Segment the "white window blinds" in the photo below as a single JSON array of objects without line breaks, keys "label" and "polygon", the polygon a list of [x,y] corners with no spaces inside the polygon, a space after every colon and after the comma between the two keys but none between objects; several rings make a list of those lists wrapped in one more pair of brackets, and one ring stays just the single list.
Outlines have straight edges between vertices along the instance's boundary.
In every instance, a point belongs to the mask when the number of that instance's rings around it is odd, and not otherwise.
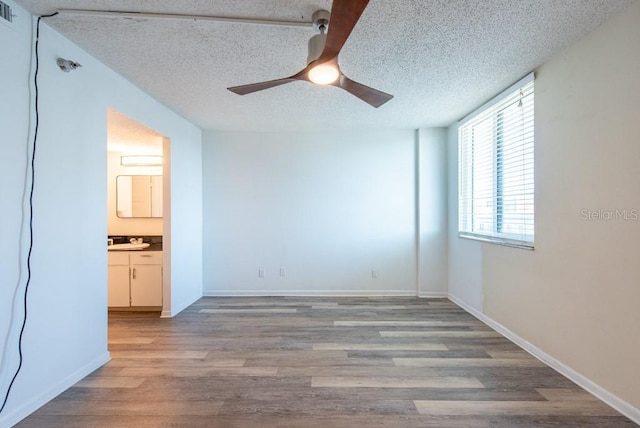
[{"label": "white window blinds", "polygon": [[532,73],[461,121],[459,128],[459,236],[533,249],[534,235],[534,77]]}]

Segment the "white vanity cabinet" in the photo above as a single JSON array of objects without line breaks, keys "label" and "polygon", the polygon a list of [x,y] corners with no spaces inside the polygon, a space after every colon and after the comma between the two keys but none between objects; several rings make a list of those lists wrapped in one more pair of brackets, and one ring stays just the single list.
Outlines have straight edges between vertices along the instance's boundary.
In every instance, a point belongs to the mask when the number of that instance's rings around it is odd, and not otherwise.
[{"label": "white vanity cabinet", "polygon": [[118,252],[110,251],[108,254],[108,307],[130,307],[130,278],[129,255],[127,252]]},{"label": "white vanity cabinet", "polygon": [[108,306],[111,308],[162,307],[162,251],[146,251],[132,252],[124,251],[120,252],[110,251],[108,255]]},{"label": "white vanity cabinet", "polygon": [[131,306],[135,307],[138,306],[162,306],[162,252],[153,251],[143,252],[130,253],[131,280],[130,285]]}]

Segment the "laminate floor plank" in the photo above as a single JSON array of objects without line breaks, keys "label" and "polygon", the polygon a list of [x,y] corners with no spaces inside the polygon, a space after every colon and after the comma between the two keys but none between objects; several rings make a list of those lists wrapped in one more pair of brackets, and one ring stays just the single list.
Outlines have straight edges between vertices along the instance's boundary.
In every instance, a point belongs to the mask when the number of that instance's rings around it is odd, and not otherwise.
[{"label": "laminate floor plank", "polygon": [[409,343],[400,343],[402,344],[392,343],[357,344],[349,343],[316,343],[312,345],[314,350],[393,350],[431,350],[429,351],[438,350],[447,350],[447,347],[441,344]]},{"label": "laminate floor plank", "polygon": [[281,314],[293,314],[297,312],[297,309],[291,309],[269,308],[255,308],[251,309],[243,308],[235,308],[231,309],[202,309],[198,312],[209,314],[243,314],[247,313],[252,314],[262,313],[267,314],[272,314],[276,313]]},{"label": "laminate floor plank", "polygon": [[393,358],[394,364],[399,367],[489,367],[546,367],[543,363],[535,359],[507,359],[485,358]]},{"label": "laminate floor plank", "polygon": [[158,313],[109,312],[108,349],[113,359],[19,423],[18,428],[149,428],[154,427],[187,428],[295,428],[424,428],[599,427],[624,428],[636,425],[448,300],[377,296],[373,297],[204,297],[173,318],[160,318]]},{"label": "laminate floor plank", "polygon": [[397,320],[393,321],[389,320],[369,321],[356,321],[341,320],[332,322],[335,327],[387,327],[391,326],[402,327],[439,327],[450,326],[457,327],[464,326],[483,325],[478,321],[448,321],[450,322],[441,321]]},{"label": "laminate floor plank", "polygon": [[581,416],[577,415],[565,416],[544,416],[538,415],[534,416],[518,415],[513,416],[496,416],[490,417],[492,428],[523,428],[521,427],[543,428],[630,428],[639,426],[630,420],[617,416]]},{"label": "laminate floor plank", "polygon": [[573,415],[590,416],[614,416],[618,413],[607,405],[595,403],[591,400],[583,401],[554,402],[548,401],[453,401],[435,400],[427,401],[415,400],[415,404],[419,413],[426,415],[435,415],[439,416],[456,415],[478,416],[483,415],[522,415],[569,416]]},{"label": "laminate floor plank", "polygon": [[504,350],[496,349],[487,349],[486,352],[493,358],[498,358],[496,359],[504,358],[508,358],[513,359],[520,358],[527,359],[531,358],[531,355],[521,349],[508,349]]},{"label": "laminate floor plank", "polygon": [[123,358],[134,359],[204,359],[207,355],[208,351],[165,351],[143,350],[138,349],[133,351],[111,351],[111,357],[115,359]]},{"label": "laminate floor plank", "polygon": [[413,367],[377,366],[299,366],[297,367],[279,367],[277,373],[280,376],[296,376],[300,377],[309,376],[315,377],[334,376],[365,377],[381,376],[382,377],[436,377],[438,376],[435,370],[422,367],[417,369]]},{"label": "laminate floor plank", "polygon": [[342,415],[365,415],[373,418],[379,415],[394,414],[417,414],[416,408],[410,400],[343,400],[327,399],[323,400],[305,399],[295,399],[286,401],[280,400],[272,401],[258,400],[226,401],[219,411],[219,415],[238,415],[243,416],[255,414],[277,416],[309,416],[307,417]]},{"label": "laminate floor plank", "polygon": [[183,392],[177,388],[168,388],[172,382],[165,382],[163,387],[157,388],[154,382],[147,381],[137,388],[99,388],[101,387],[87,388],[79,387],[75,386],[68,389],[56,397],[52,402],[61,401],[68,401],[77,406],[77,403],[95,401],[121,401],[134,403],[144,397],[149,401],[167,401],[179,399],[183,399],[181,393]]},{"label": "laminate floor plank", "polygon": [[286,353],[278,349],[272,350],[264,350],[252,351],[249,353],[242,351],[210,351],[205,360],[230,359],[237,359],[244,358],[250,361],[254,361],[263,359],[266,360],[289,361],[305,361],[311,358],[324,359],[345,359],[349,358],[349,352],[341,350],[328,350],[324,351],[320,350],[304,349],[287,350]]},{"label": "laminate floor plank", "polygon": [[337,310],[346,311],[375,311],[377,312],[394,310],[392,311],[400,310],[411,309],[404,305],[313,305],[311,309]]},{"label": "laminate floor plank", "polygon": [[484,388],[484,385],[476,379],[471,377],[390,377],[372,376],[368,377],[346,376],[318,376],[312,378],[311,386],[315,388],[327,387],[342,388],[433,388]]},{"label": "laminate floor plank", "polygon": [[443,337],[464,338],[472,338],[472,339],[489,337],[488,338],[502,337],[499,333],[490,330],[484,331],[424,331],[379,331],[381,337],[410,338],[439,338]]},{"label": "laminate floor plank", "polygon": [[382,367],[394,367],[393,359],[384,359],[378,358],[374,359],[368,358],[337,358],[313,357],[303,360],[283,356],[276,359],[248,358],[245,364],[246,367],[259,366],[271,366],[275,365],[279,366],[298,367],[320,366],[349,367],[366,367],[370,369],[376,369]]},{"label": "laminate floor plank", "polygon": [[207,308],[233,308],[237,307],[242,308],[251,307],[249,308],[264,307],[272,307],[276,308],[281,307],[301,307],[324,306],[333,307],[338,306],[338,302],[332,302],[322,303],[311,300],[289,301],[280,300],[278,301],[254,301],[248,302],[223,302],[216,304],[207,305]]},{"label": "laminate floor plank", "polygon": [[[125,368],[150,367],[194,367],[193,362],[187,359],[165,359],[150,357],[152,358],[122,358],[112,359],[108,366],[101,369],[114,368]],[[198,361],[197,368],[204,368],[227,367],[241,367],[245,366],[247,360],[240,358],[212,358],[206,357]]]},{"label": "laminate floor plank", "polygon": [[583,402],[590,401],[599,402],[600,400],[596,397],[582,389],[556,388],[536,388],[536,391],[548,400],[551,401],[578,401]]},{"label": "laminate floor plank", "polygon": [[213,376],[220,377],[233,376],[256,377],[268,377],[275,376],[278,371],[278,367],[199,367],[172,366],[158,367],[151,366],[147,367],[126,367],[121,369],[120,376],[131,377],[155,377],[159,376],[182,377],[192,377]]},{"label": "laminate floor plank", "polygon": [[118,337],[120,338],[109,339],[109,343],[113,345],[136,345],[149,344],[153,343],[156,338],[154,337]]},{"label": "laminate floor plank", "polygon": [[75,415],[94,416],[108,416],[114,414],[129,416],[143,415],[148,416],[183,416],[188,415],[213,416],[218,414],[223,404],[223,401],[193,400],[188,401],[182,400],[158,401],[129,401],[99,400],[79,402],[78,406],[70,406],[69,403],[62,401],[55,401],[47,405],[41,409],[40,413],[44,415],[67,416]]},{"label": "laminate floor plank", "polygon": [[438,351],[420,350],[354,350],[346,351],[349,358],[371,358],[369,359],[382,358],[390,359],[397,358],[492,358],[485,350],[477,348],[472,348],[470,349]]},{"label": "laminate floor plank", "polygon": [[170,387],[175,388],[183,392],[187,390],[199,391],[215,396],[225,390],[262,389],[268,389],[311,388],[311,377],[285,377],[276,375],[274,376],[223,376],[203,375],[199,377],[160,377],[147,379],[144,385],[145,389]]},{"label": "laminate floor plank", "polygon": [[88,377],[78,382],[73,386],[80,388],[138,388],[145,380],[144,378],[124,377],[113,376],[109,377],[103,376],[105,377]]}]

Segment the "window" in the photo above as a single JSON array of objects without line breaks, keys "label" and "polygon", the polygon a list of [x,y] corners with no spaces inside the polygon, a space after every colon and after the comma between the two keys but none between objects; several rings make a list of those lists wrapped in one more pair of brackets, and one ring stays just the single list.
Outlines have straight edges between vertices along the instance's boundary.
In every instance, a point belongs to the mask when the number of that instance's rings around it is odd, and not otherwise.
[{"label": "window", "polygon": [[533,72],[460,122],[458,139],[459,171],[459,236],[525,248],[533,248],[534,238],[534,78]]}]

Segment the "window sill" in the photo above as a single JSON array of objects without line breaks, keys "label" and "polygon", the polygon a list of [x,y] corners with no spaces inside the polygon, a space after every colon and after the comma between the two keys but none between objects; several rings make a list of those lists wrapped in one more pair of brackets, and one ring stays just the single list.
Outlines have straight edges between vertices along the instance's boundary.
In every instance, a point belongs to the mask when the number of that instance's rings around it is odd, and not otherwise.
[{"label": "window sill", "polygon": [[507,238],[492,237],[475,235],[466,233],[459,233],[458,236],[460,238],[478,241],[487,243],[494,244],[516,248],[532,251],[534,250],[534,243],[516,240],[512,240]]}]

